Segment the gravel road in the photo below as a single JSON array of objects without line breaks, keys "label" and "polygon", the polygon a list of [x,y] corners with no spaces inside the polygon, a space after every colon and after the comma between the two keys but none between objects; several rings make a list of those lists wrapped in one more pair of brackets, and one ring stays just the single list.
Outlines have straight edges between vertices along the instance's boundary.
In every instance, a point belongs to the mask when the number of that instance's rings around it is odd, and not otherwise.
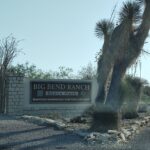
[{"label": "gravel road", "polygon": [[89,145],[91,144],[86,143],[78,136],[70,133],[66,133],[63,131],[54,130],[52,127],[42,126],[24,121],[16,118],[16,117],[0,115],[0,150],[58,150],[56,149],[63,150],[150,150],[150,127],[149,127],[141,132],[140,135],[137,136],[134,141],[131,141],[128,145],[113,147],[106,148],[102,148],[103,146],[98,144],[94,145]]}]

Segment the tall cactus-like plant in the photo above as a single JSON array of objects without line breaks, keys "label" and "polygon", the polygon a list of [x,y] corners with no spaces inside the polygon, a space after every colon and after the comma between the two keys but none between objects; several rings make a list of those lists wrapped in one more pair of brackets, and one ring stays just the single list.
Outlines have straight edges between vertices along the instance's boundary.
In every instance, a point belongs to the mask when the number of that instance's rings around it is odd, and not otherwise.
[{"label": "tall cactus-like plant", "polygon": [[[102,57],[99,61],[98,64],[97,74],[98,86],[99,84],[98,92],[96,100],[96,103],[104,103],[110,106],[115,110],[119,110],[121,105],[120,99],[119,92],[121,81],[125,75],[126,71],[135,61],[139,56],[141,52],[148,34],[150,27],[150,0],[136,0],[133,2],[129,1],[124,3],[119,16],[119,25],[114,28],[113,29],[110,33],[108,41],[104,36],[104,42],[102,50],[103,50]],[[104,95],[104,88],[108,78],[110,79],[110,87],[105,102],[102,95]],[[101,27],[99,33],[103,33],[105,35],[108,32],[102,32]],[[95,29],[99,29],[97,23],[97,28]],[[142,9],[144,9],[144,10],[142,14]],[[112,72],[112,74],[109,73]],[[105,50],[103,49],[106,48]]]}]

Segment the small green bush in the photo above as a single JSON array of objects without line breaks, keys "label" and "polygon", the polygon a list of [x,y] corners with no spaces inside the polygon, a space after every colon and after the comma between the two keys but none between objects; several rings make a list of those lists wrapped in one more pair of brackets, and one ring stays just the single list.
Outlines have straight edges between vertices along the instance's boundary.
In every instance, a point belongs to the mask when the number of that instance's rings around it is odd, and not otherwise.
[{"label": "small green bush", "polygon": [[126,77],[122,83],[121,90],[122,94],[121,92],[121,99],[124,99],[121,101],[124,101],[122,108],[122,112],[124,117],[127,118],[134,118],[138,117],[138,108],[140,100],[141,100],[142,90],[144,86],[145,83],[146,85],[146,81],[142,79],[135,77],[130,76],[126,76]]}]

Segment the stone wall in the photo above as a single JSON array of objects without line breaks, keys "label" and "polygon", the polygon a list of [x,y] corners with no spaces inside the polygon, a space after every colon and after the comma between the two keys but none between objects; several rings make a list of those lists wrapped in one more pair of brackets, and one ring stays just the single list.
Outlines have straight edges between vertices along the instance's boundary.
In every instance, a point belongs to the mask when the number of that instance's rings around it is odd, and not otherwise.
[{"label": "stone wall", "polygon": [[18,115],[22,114],[23,103],[24,99],[24,77],[22,76],[9,76],[7,79],[6,94],[7,92],[6,99],[6,112],[7,114]]},{"label": "stone wall", "polygon": [[7,105],[6,110],[7,114],[16,115],[28,114],[29,115],[34,115],[53,114],[54,112],[55,116],[57,114],[61,116],[68,117],[72,117],[77,116],[84,112],[84,110],[91,106],[92,103],[95,98],[96,92],[97,92],[96,81],[92,81],[92,101],[87,103],[76,103],[78,102],[72,103],[65,102],[61,103],[49,103],[41,104],[43,103],[37,104],[32,104],[30,100],[30,80],[21,76],[9,76],[7,82]]},{"label": "stone wall", "polygon": [[[21,76],[9,76],[7,79],[6,90],[7,94],[6,95],[6,107],[5,111],[7,114],[14,115],[23,115],[21,114],[28,115],[38,115],[51,114],[58,115],[66,117],[74,117],[79,115],[83,113],[85,109],[86,109],[92,105],[93,102],[94,104],[95,97],[97,94],[98,85],[96,80],[91,81],[92,83],[92,89],[91,94],[92,94],[91,98],[91,102],[85,102],[87,103],[81,102],[74,102],[76,103],[64,102],[60,103],[60,102],[47,103],[43,103],[35,104],[31,103],[30,96],[30,80]],[[150,105],[140,105],[139,110],[140,111],[149,111],[150,113]]]}]

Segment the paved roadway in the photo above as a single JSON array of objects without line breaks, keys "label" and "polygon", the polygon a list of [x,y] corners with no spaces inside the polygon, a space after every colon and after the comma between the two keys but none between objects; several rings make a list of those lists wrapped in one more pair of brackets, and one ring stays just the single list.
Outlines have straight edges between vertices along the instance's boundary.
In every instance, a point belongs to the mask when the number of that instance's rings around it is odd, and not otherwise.
[{"label": "paved roadway", "polygon": [[[101,145],[95,145],[93,146],[83,142],[83,141],[79,136],[68,133],[66,133],[63,131],[54,130],[53,128],[44,126],[41,126],[27,122],[17,119],[14,117],[4,116],[0,115],[0,150],[59,150],[103,150],[103,148],[101,148]],[[136,137],[136,139],[129,144],[125,146],[123,146],[119,148],[107,148],[107,150],[150,150],[150,127],[149,127],[143,131],[140,135]]]}]

